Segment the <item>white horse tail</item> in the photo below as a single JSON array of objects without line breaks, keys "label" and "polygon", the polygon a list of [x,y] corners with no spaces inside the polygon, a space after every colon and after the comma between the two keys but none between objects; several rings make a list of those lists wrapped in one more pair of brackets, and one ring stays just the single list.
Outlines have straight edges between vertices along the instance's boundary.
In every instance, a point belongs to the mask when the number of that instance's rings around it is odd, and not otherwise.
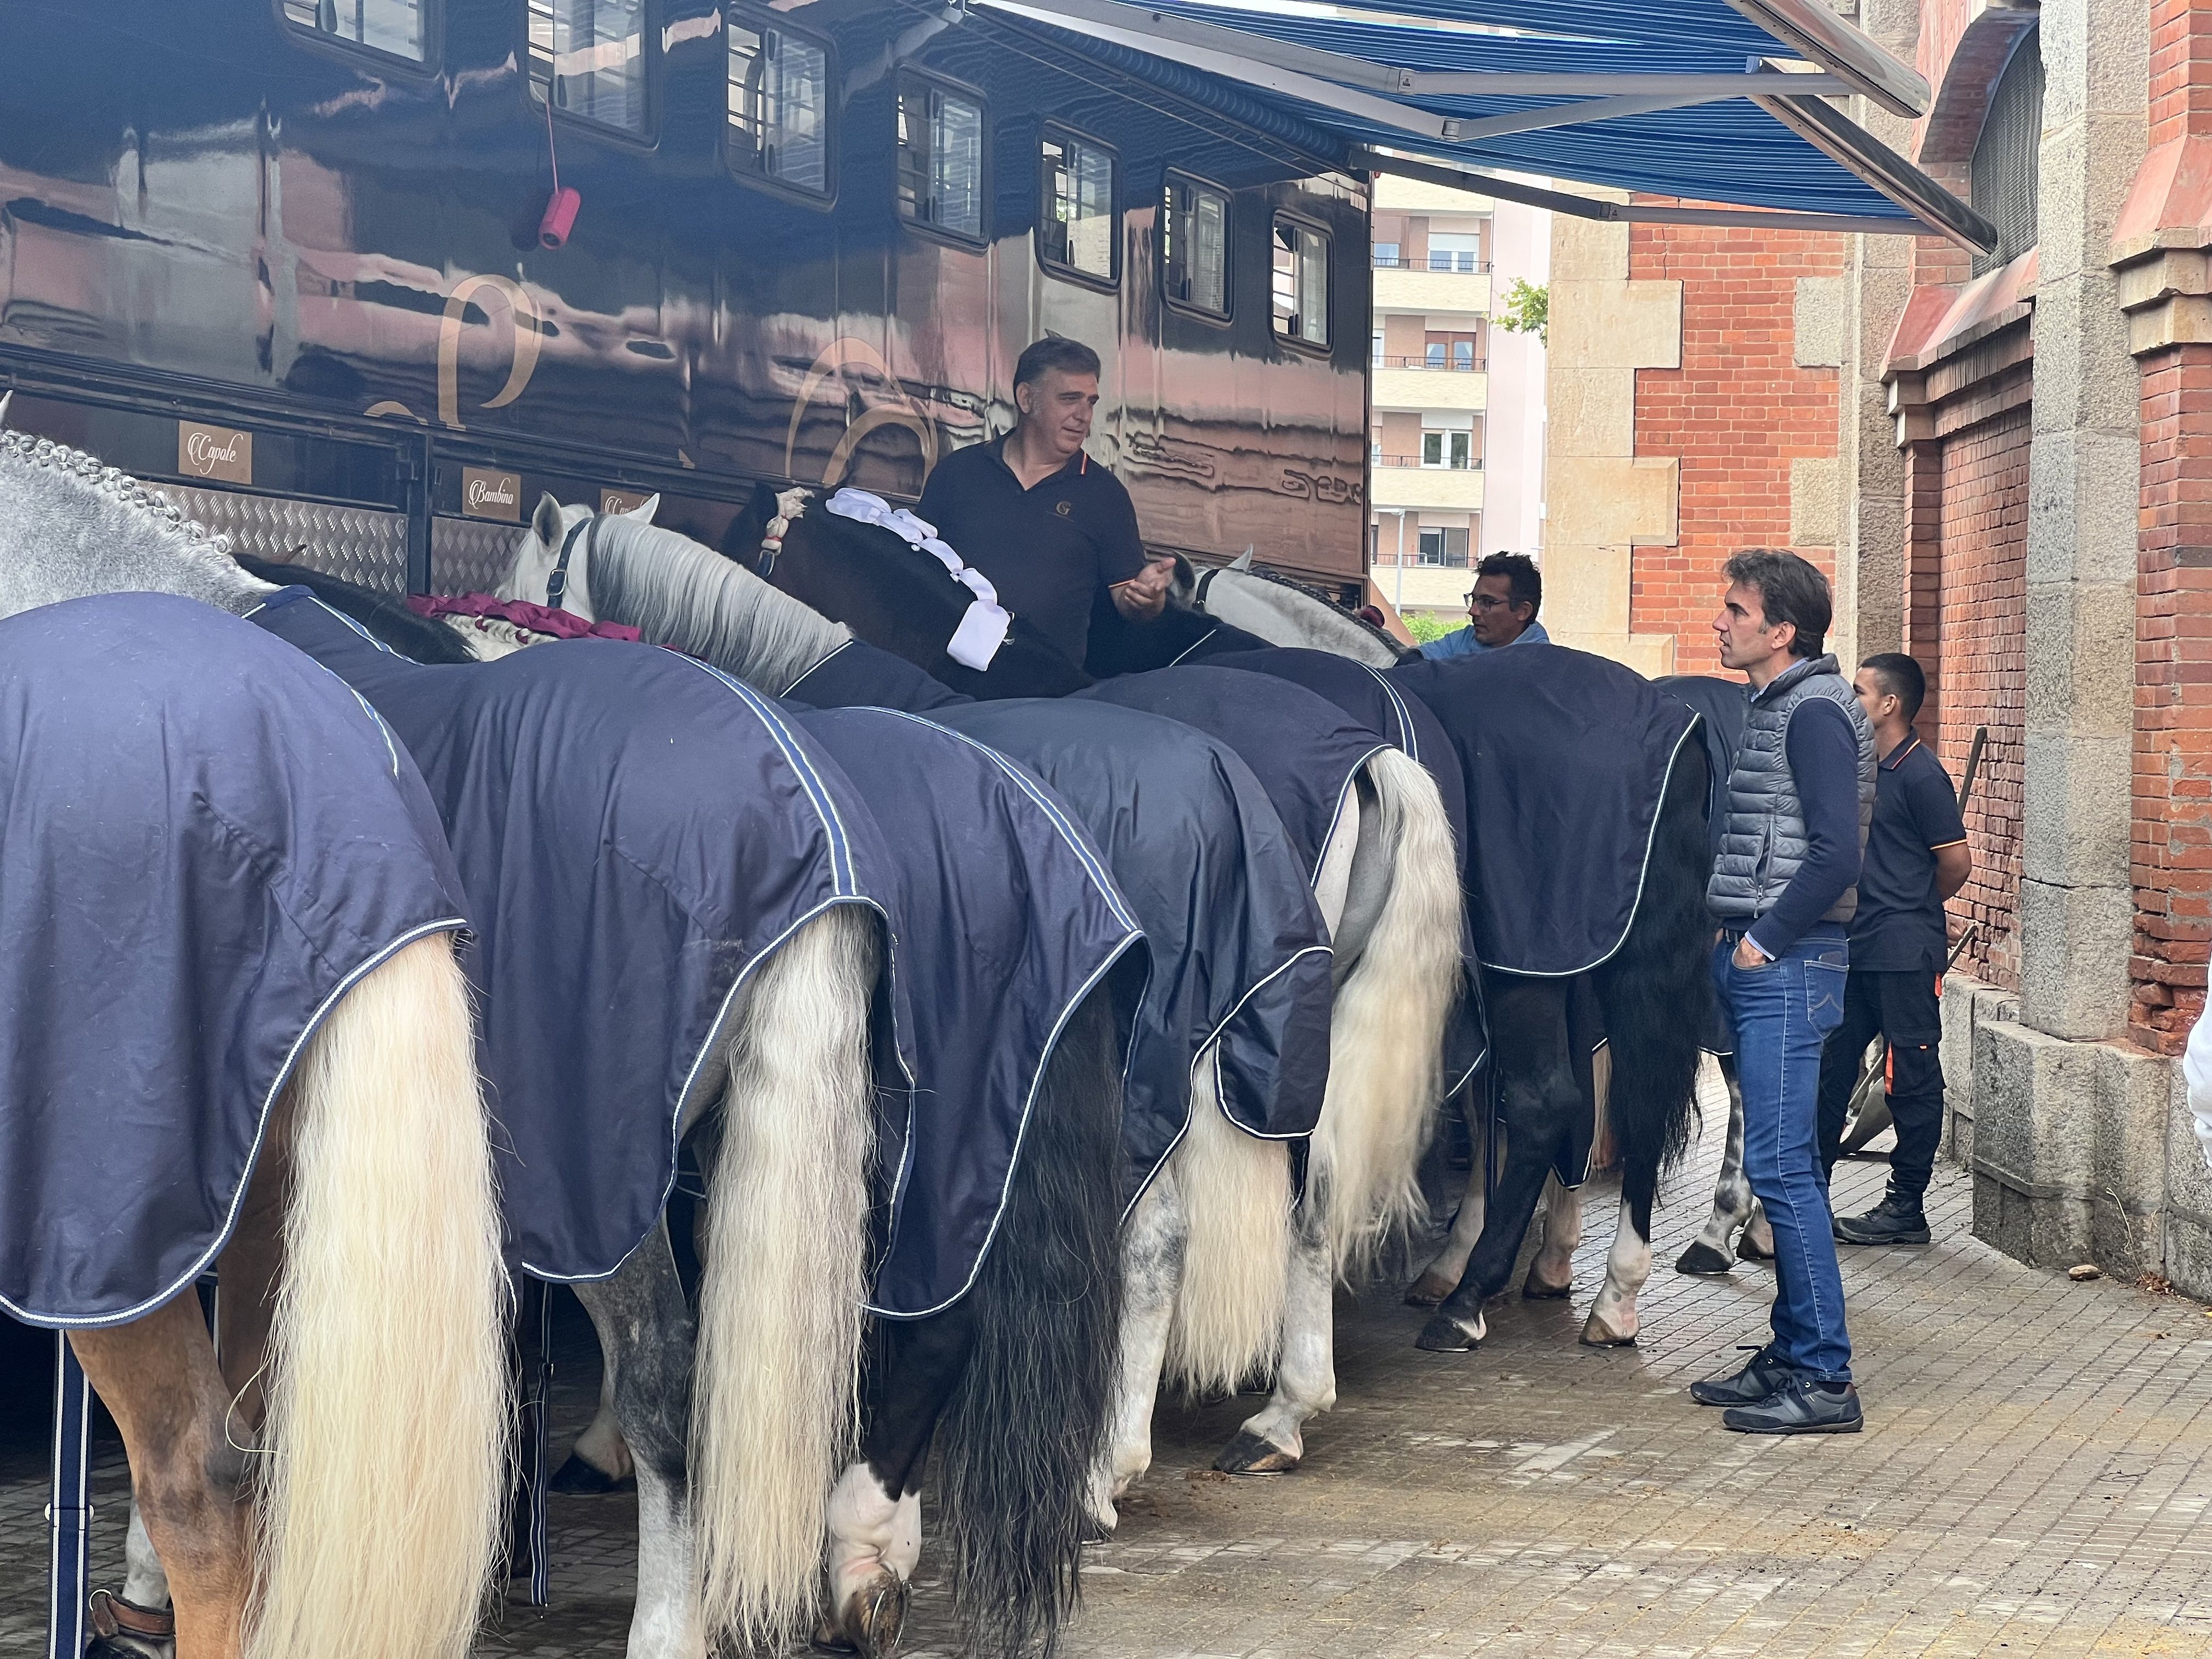
[{"label": "white horse tail", "polygon": [[512,1408],[504,1338],[508,1301],[467,988],[448,934],[416,939],[360,980],[313,1038],[293,1085],[292,1182],[267,1358],[265,1455],[258,1456],[259,1595],[246,1632],[246,1654],[296,1659],[459,1659],[467,1652],[501,1533]]},{"label": "white horse tail", "polygon": [[1279,1350],[1291,1243],[1292,1197],[1288,1142],[1249,1136],[1231,1122],[1220,1109],[1212,1053],[1207,1052],[1194,1068],[1188,1129],[1174,1153],[1171,1167],[1184,1204],[1188,1227],[1182,1276],[1170,1334],[1166,1370],[1194,1395],[1229,1391],[1273,1363]]},{"label": "white horse tail", "polygon": [[830,1491],[854,1444],[866,1278],[868,1182],[873,1141],[869,1017],[878,958],[876,920],[859,906],[838,904],[801,928],[757,970],[731,1038],[722,1143],[709,1177],[689,1468],[708,1645],[769,1645],[814,1610]]},{"label": "white horse tail", "polygon": [[[1375,924],[1336,992],[1332,1013],[1330,1072],[1322,1113],[1313,1142],[1311,1176],[1338,1271],[1348,1279],[1370,1264],[1382,1242],[1420,1212],[1416,1170],[1437,1103],[1445,1023],[1461,985],[1461,894],[1456,848],[1437,786],[1427,770],[1400,751],[1387,749],[1372,757],[1364,771],[1378,810],[1361,827],[1360,864],[1371,849],[1389,856],[1389,887]],[[1355,865],[1354,896],[1362,884]]]}]

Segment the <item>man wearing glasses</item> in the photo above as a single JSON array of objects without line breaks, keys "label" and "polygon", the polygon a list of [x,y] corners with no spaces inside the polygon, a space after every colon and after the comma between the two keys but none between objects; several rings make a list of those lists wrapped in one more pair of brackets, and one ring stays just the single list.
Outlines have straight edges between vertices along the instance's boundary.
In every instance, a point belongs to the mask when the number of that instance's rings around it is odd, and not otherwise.
[{"label": "man wearing glasses", "polygon": [[1536,619],[1541,599],[1541,579],[1535,562],[1522,553],[1498,552],[1483,558],[1477,568],[1477,580],[1467,599],[1472,624],[1420,647],[1421,655],[1430,659],[1444,660],[1471,656],[1517,643],[1549,643],[1547,632]]}]

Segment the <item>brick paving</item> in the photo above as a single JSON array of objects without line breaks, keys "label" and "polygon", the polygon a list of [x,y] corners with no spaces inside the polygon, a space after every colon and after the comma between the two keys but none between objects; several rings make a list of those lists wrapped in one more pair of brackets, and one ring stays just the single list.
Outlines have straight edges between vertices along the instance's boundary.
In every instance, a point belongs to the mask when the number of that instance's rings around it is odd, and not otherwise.
[{"label": "brick paving", "polygon": [[[1946,1168],[1931,1198],[1932,1247],[1845,1254],[1844,1272],[1869,1429],[1858,1437],[1788,1441],[1732,1437],[1680,1393],[1687,1381],[1734,1366],[1735,1344],[1760,1339],[1770,1284],[1759,1267],[1717,1281],[1680,1279],[1668,1266],[1702,1220],[1718,1126],[1669,1190],[1640,1346],[1595,1352],[1574,1342],[1610,1229],[1596,1227],[1577,1264],[1576,1304],[1500,1303],[1480,1351],[1451,1358],[1411,1348],[1421,1316],[1379,1291],[1340,1310],[1339,1407],[1313,1428],[1305,1469],[1283,1480],[1227,1480],[1206,1467],[1252,1401],[1163,1411],[1155,1468],[1126,1506],[1120,1537],[1091,1553],[1085,1610],[1064,1646],[1071,1659],[1438,1659],[1480,1654],[1671,1659],[2212,1654],[2212,1536],[2200,1524],[2212,1487],[2212,1318],[2192,1303],[2106,1281],[2081,1284],[2009,1261],[1968,1237],[1968,1181]],[[568,1659],[621,1653],[633,1579],[629,1498],[555,1499],[556,1606],[509,1609],[485,1632],[478,1654]],[[43,1634],[43,1341],[0,1352],[0,1654],[33,1652]],[[905,1651],[921,1659],[959,1650],[927,1547]],[[102,1460],[97,1543],[107,1577],[120,1570],[123,1472],[112,1450]],[[560,1414],[571,1429],[588,1413],[597,1382],[580,1352],[560,1377]],[[1878,1196],[1884,1166],[1872,1158],[1838,1171],[1839,1200],[1855,1210]]]}]

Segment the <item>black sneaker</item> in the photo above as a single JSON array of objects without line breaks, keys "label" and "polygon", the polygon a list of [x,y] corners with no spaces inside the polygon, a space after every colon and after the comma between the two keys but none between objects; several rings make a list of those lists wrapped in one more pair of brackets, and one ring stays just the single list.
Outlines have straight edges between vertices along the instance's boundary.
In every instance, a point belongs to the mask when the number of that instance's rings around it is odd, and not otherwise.
[{"label": "black sneaker", "polygon": [[1727,1377],[1698,1382],[1690,1385],[1689,1395],[1698,1404],[1723,1407],[1754,1405],[1771,1397],[1795,1372],[1771,1343],[1756,1352],[1749,1363],[1741,1371]]},{"label": "black sneaker", "polygon": [[1732,1408],[1723,1414],[1723,1427],[1734,1431],[1765,1434],[1856,1433],[1863,1428],[1860,1401],[1854,1386],[1821,1384],[1793,1371],[1772,1395],[1759,1403]]},{"label": "black sneaker", "polygon": [[1838,1241],[1859,1245],[1885,1245],[1929,1243],[1930,1234],[1918,1198],[1905,1196],[1892,1190],[1875,1208],[1860,1216],[1834,1218],[1833,1233]]}]

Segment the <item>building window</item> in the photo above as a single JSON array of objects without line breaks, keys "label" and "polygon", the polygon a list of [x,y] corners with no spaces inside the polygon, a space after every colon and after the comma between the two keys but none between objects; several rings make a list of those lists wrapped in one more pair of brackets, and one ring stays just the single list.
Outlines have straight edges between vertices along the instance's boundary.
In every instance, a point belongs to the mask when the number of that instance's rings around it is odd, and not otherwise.
[{"label": "building window", "polygon": [[1325,349],[1329,343],[1329,238],[1327,233],[1298,222],[1279,217],[1274,223],[1272,283],[1272,306],[1275,331],[1283,337]]},{"label": "building window", "polygon": [[1376,242],[1372,245],[1372,264],[1376,269],[1394,269],[1401,264],[1401,244],[1395,242]]},{"label": "building window", "polygon": [[1117,276],[1118,241],[1115,211],[1115,159],[1110,151],[1088,139],[1049,131],[1041,142],[1041,187],[1044,210],[1039,225],[1040,257],[1048,264],[1079,276],[1110,283]]},{"label": "building window", "polygon": [[1418,563],[1425,567],[1464,568],[1468,567],[1470,532],[1467,528],[1422,527],[1419,532]]},{"label": "building window", "polygon": [[535,96],[567,114],[641,135],[646,128],[648,40],[644,0],[528,0],[530,78]]},{"label": "building window", "polygon": [[1480,259],[1481,240],[1479,234],[1431,233],[1428,241],[1427,268],[1434,271],[1476,272],[1485,268]]},{"label": "building window", "polygon": [[1385,334],[1382,329],[1373,330],[1371,337],[1371,362],[1374,367],[1383,367],[1385,361]]},{"label": "building window", "polygon": [[425,0],[283,0],[283,14],[289,23],[305,31],[421,63],[425,58]]},{"label": "building window", "polygon": [[1171,173],[1166,176],[1164,192],[1161,240],[1164,293],[1169,301],[1219,318],[1229,315],[1227,277],[1229,199],[1224,191]]},{"label": "building window", "polygon": [[755,27],[732,20],[726,27],[726,156],[732,169],[820,196],[830,191],[830,62],[827,46],[773,24]]},{"label": "building window", "polygon": [[1990,254],[1978,256],[1972,268],[1977,276],[2001,268],[2035,245],[2039,145],[2043,124],[2044,70],[2039,52],[2039,31],[2031,30],[2019,41],[1991,93],[1988,110],[1971,161],[1969,204],[2000,231],[1999,246]]},{"label": "building window", "polygon": [[898,211],[908,220],[977,241],[984,239],[984,108],[973,96],[909,76],[899,87],[896,115],[896,185]]},{"label": "building window", "polygon": [[1422,464],[1424,467],[1466,470],[1472,465],[1472,433],[1467,430],[1449,431],[1428,430],[1422,434]]}]

